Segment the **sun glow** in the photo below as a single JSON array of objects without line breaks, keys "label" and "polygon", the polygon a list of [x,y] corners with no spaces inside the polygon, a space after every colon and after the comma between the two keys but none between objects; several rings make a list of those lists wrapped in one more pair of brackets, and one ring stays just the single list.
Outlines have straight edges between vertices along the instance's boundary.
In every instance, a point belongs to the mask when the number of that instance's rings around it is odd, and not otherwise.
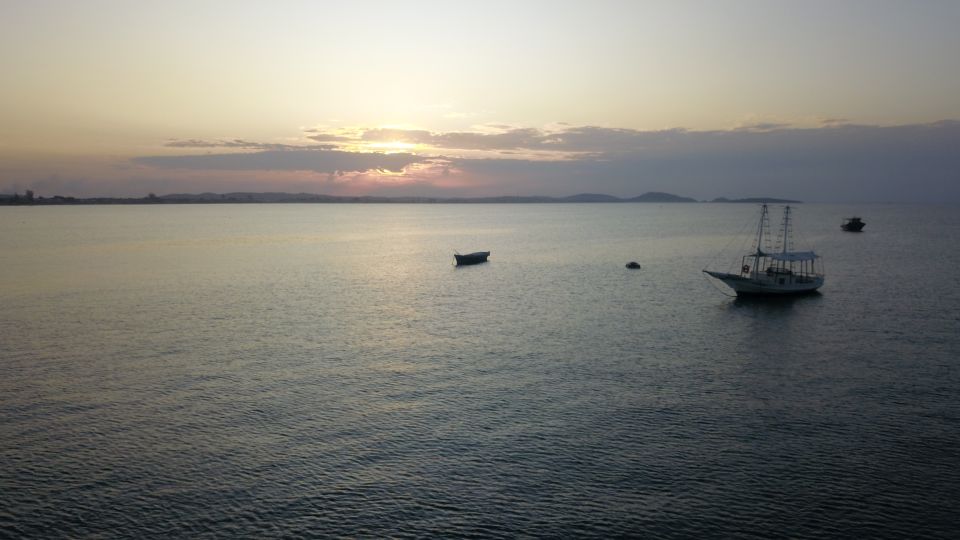
[{"label": "sun glow", "polygon": [[384,142],[370,143],[368,147],[375,150],[387,153],[392,153],[407,152],[411,151],[417,147],[417,144],[398,141],[393,141],[389,142]]}]

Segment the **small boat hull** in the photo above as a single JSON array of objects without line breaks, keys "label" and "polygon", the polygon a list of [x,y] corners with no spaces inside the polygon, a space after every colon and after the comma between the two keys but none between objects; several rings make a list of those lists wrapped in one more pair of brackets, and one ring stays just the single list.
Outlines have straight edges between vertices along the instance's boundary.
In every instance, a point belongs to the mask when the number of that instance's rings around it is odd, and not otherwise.
[{"label": "small boat hull", "polygon": [[455,254],[456,266],[472,265],[486,262],[491,252],[487,251],[485,252],[476,252],[468,254]]},{"label": "small boat hull", "polygon": [[815,291],[823,285],[824,280],[822,276],[811,276],[807,277],[793,276],[789,277],[777,276],[769,277],[761,274],[756,277],[745,277],[740,275],[704,270],[707,274],[721,281],[735,291],[738,296],[775,296],[809,294]]}]

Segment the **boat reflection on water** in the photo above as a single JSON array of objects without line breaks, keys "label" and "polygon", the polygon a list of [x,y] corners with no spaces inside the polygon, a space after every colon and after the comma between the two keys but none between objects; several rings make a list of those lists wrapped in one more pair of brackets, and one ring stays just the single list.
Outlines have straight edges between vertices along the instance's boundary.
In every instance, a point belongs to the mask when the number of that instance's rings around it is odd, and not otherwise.
[{"label": "boat reflection on water", "polygon": [[819,300],[825,296],[819,291],[811,291],[804,294],[766,296],[762,295],[737,295],[730,305],[735,308],[762,310],[766,312],[778,312],[790,310],[795,306],[799,304]]}]

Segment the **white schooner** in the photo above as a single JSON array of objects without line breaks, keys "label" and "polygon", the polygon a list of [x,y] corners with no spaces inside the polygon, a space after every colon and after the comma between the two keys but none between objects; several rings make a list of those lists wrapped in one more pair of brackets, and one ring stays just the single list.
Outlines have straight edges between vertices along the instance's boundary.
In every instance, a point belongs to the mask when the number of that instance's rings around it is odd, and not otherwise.
[{"label": "white schooner", "polygon": [[785,206],[782,224],[775,250],[763,251],[765,235],[769,240],[769,227],[768,208],[765,203],[762,207],[757,233],[755,251],[742,255],[739,273],[720,272],[704,269],[705,273],[721,281],[735,291],[737,295],[785,295],[809,293],[817,290],[824,282],[823,266],[816,260],[820,257],[812,251],[792,251],[791,221],[791,206]]}]

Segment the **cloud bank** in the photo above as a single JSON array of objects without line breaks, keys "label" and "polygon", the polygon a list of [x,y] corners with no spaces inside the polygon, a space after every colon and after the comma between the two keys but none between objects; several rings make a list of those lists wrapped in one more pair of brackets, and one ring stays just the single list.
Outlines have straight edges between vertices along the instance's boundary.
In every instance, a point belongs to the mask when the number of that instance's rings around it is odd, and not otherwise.
[{"label": "cloud bank", "polygon": [[[340,192],[349,191],[351,178],[362,193],[468,196],[519,194],[562,196],[582,192],[600,192],[627,197],[650,191],[665,191],[698,198],[768,196],[815,201],[904,201],[913,202],[960,201],[960,122],[951,120],[928,124],[893,126],[852,125],[835,118],[818,128],[795,128],[774,123],[755,124],[730,130],[696,131],[677,129],[651,131],[591,126],[562,126],[553,130],[490,125],[476,131],[444,132],[397,129],[354,129],[347,131],[308,130],[307,138],[323,144],[307,148],[285,145],[281,148],[240,140],[211,143],[189,140],[167,144],[174,147],[248,149],[259,151],[196,155],[137,157],[134,161],[138,165],[170,171],[302,171],[341,176]],[[402,143],[416,145],[416,153],[382,153],[344,150],[378,143]],[[377,171],[391,174],[385,181],[377,181]]]},{"label": "cloud bank", "polygon": [[374,153],[352,152],[329,150],[325,151],[284,149],[242,153],[139,157],[132,160],[136,164],[162,169],[210,170],[225,171],[308,171],[331,174],[341,174],[349,172],[386,171],[400,173],[409,165],[424,162],[427,158],[407,153]]},{"label": "cloud bank", "polygon": [[187,139],[185,140],[175,139],[166,143],[164,146],[172,148],[223,148],[253,150],[326,150],[337,148],[335,145],[330,144],[308,145],[310,146],[273,143],[266,143],[247,141],[242,139],[222,140],[210,141],[198,139]]}]

